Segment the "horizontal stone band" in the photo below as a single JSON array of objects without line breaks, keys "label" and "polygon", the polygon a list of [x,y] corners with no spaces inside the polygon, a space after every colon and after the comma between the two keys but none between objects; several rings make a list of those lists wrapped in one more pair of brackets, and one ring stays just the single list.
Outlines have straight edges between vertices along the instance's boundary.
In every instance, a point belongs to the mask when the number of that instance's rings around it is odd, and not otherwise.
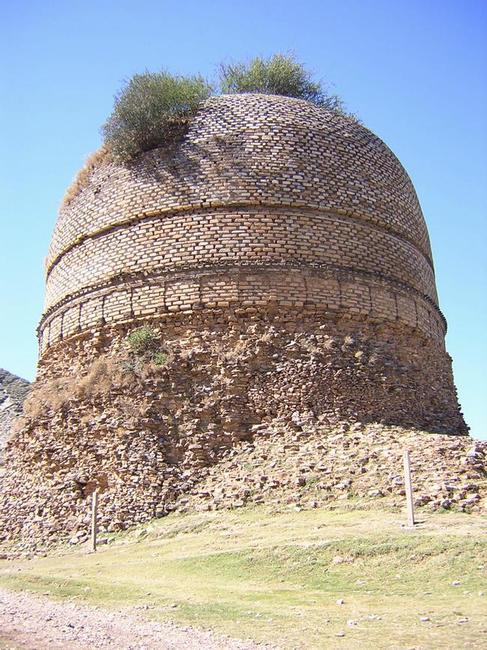
[{"label": "horizontal stone band", "polygon": [[57,341],[98,326],[180,312],[190,312],[205,309],[232,309],[255,306],[261,309],[271,306],[314,309],[355,318],[367,318],[388,321],[399,321],[441,342],[446,330],[446,323],[438,307],[426,296],[420,294],[413,288],[404,284],[392,282],[380,274],[360,273],[351,269],[325,268],[317,269],[253,267],[249,269],[227,267],[223,268],[163,274],[125,275],[112,279],[112,283],[89,287],[64,299],[45,314],[39,327],[39,337],[42,350]]},{"label": "horizontal stone band", "polygon": [[46,263],[46,278],[48,279],[51,272],[61,258],[75,248],[81,246],[86,240],[102,238],[114,231],[131,226],[137,223],[168,218],[177,215],[185,215],[189,218],[193,215],[214,214],[249,213],[263,215],[275,213],[282,214],[302,214],[328,217],[334,216],[360,224],[365,223],[380,232],[386,232],[403,241],[412,245],[421,253],[433,269],[433,264],[429,250],[421,248],[413,237],[391,225],[387,225],[383,222],[373,221],[369,214],[356,211],[335,209],[331,210],[323,206],[307,205],[261,202],[257,206],[255,201],[243,201],[223,203],[218,201],[209,201],[205,204],[201,203],[157,210],[143,211],[128,218],[114,218],[108,225],[80,235],[75,238],[53,257],[48,259]]}]

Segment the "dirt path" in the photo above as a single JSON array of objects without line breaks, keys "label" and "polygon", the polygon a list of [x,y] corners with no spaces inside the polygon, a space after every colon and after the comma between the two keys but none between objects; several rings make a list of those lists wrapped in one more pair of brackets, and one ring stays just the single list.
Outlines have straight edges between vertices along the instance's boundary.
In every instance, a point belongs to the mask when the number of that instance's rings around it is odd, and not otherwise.
[{"label": "dirt path", "polygon": [[106,611],[72,603],[60,603],[51,601],[46,598],[23,593],[15,593],[0,589],[0,650],[85,650],[93,648],[105,648],[121,650],[223,650],[254,650],[272,647],[255,644],[251,642],[234,640],[210,632],[197,630],[189,627],[179,627],[173,624],[151,622],[132,614]]}]

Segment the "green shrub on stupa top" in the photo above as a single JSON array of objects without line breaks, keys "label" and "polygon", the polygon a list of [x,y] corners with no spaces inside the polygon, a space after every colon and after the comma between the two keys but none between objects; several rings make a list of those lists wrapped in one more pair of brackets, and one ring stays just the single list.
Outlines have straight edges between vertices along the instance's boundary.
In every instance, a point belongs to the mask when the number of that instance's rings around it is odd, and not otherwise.
[{"label": "green shrub on stupa top", "polygon": [[335,95],[328,95],[319,82],[312,81],[311,74],[294,57],[281,54],[277,54],[267,59],[257,57],[246,63],[240,63],[233,65],[221,64],[220,69],[220,77],[221,89],[223,93],[260,93],[286,96],[303,99],[333,110],[342,110],[341,100]]},{"label": "green shrub on stupa top", "polygon": [[[214,92],[209,82],[201,76],[189,76],[173,75],[163,70],[159,72],[147,72],[135,75],[126,82],[115,98],[114,110],[102,128],[105,149],[108,155],[118,161],[127,162],[142,152],[176,143],[183,137],[193,116],[201,103]],[[342,111],[341,100],[335,95],[327,94],[319,83],[312,80],[309,72],[294,57],[278,54],[268,59],[257,57],[248,62],[231,65],[224,64],[220,65],[220,89],[222,93],[260,93],[286,96],[303,99],[328,109]]]},{"label": "green shrub on stupa top", "polygon": [[154,73],[148,72],[134,75],[124,86],[115,98],[114,110],[102,128],[105,143],[115,159],[127,160],[139,153],[174,142],[184,132],[190,118],[194,113],[201,101],[209,97],[211,93],[211,86],[200,76],[182,77],[162,71]]}]

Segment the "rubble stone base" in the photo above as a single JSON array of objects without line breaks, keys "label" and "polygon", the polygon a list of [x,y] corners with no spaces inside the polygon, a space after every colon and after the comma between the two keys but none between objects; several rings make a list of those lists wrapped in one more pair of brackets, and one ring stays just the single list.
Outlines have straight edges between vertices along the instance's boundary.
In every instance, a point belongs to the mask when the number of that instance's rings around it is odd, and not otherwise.
[{"label": "rubble stone base", "polygon": [[132,323],[82,334],[52,347],[42,360],[39,377],[25,406],[25,413],[6,450],[5,471],[0,480],[0,542],[17,542],[17,550],[39,549],[60,539],[85,540],[89,529],[88,497],[95,488],[100,491],[100,530],[121,530],[176,510],[243,506],[248,503],[296,503],[315,506],[343,496],[402,496],[401,457],[403,446],[411,449],[418,499],[434,507],[482,508],[485,486],[485,444],[470,439],[457,404],[450,359],[438,343],[398,324],[382,324],[293,311],[258,312],[252,309],[230,312],[220,311],[146,321],[157,335],[162,366],[131,352],[126,338],[136,324]]}]

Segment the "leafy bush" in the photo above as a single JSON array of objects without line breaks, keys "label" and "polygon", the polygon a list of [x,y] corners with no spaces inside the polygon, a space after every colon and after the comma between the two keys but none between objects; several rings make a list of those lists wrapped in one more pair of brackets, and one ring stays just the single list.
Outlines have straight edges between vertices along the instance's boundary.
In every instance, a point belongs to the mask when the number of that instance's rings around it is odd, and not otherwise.
[{"label": "leafy bush", "polygon": [[114,110],[102,128],[105,144],[117,160],[126,161],[143,151],[174,142],[184,133],[190,117],[196,110],[200,102],[211,95],[211,86],[200,76],[185,77],[172,75],[164,71],[155,73],[146,72],[134,75],[124,86],[115,98]]},{"label": "leafy bush", "polygon": [[310,73],[292,56],[277,54],[268,59],[257,57],[246,63],[231,65],[221,64],[220,69],[220,75],[221,89],[223,93],[261,93],[287,96],[304,99],[320,106],[334,110],[342,110],[341,100],[335,95],[330,95],[325,92],[319,83],[312,81]]},{"label": "leafy bush", "polygon": [[144,326],[138,329],[137,329],[130,333],[127,340],[131,350],[136,355],[141,355],[141,356],[154,351],[158,344],[158,338],[155,332],[151,328]]}]

